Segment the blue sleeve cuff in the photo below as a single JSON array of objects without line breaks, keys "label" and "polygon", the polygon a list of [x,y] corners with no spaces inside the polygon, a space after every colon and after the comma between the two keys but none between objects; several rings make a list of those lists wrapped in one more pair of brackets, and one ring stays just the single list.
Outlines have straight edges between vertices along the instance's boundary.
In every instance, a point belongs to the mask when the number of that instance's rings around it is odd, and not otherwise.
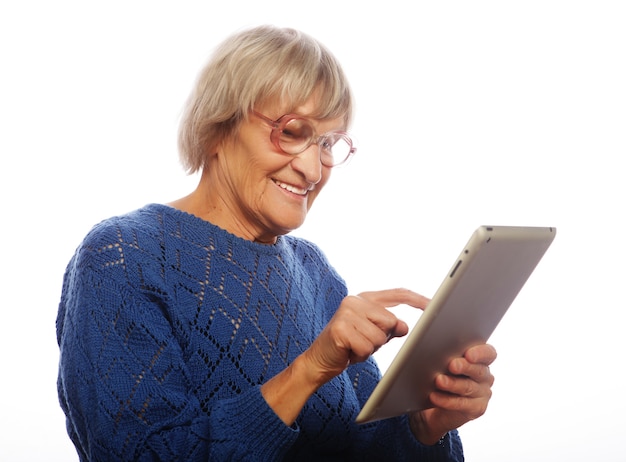
[{"label": "blue sleeve cuff", "polygon": [[296,425],[289,427],[279,418],[266,402],[261,393],[260,386],[256,386],[231,399],[220,401],[218,405],[214,407],[211,414],[212,427],[211,444],[212,460],[232,460],[273,461],[282,459],[298,437],[299,430]]}]

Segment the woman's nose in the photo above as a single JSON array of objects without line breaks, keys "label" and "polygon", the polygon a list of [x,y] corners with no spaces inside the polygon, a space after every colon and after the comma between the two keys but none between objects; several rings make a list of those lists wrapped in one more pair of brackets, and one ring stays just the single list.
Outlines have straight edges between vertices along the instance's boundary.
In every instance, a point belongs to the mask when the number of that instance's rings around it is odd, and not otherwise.
[{"label": "woman's nose", "polygon": [[323,166],[321,162],[320,151],[317,144],[311,144],[305,151],[295,156],[292,162],[293,168],[303,174],[307,182],[315,185],[321,181],[322,177]]}]

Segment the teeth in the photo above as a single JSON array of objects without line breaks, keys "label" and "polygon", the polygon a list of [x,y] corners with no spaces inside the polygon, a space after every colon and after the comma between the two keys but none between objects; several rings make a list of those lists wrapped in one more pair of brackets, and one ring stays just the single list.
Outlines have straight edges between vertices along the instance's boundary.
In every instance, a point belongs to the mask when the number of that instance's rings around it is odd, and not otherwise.
[{"label": "teeth", "polygon": [[308,191],[308,189],[304,189],[288,184],[279,181],[275,181],[276,184],[280,187],[295,194],[301,195],[305,195]]}]

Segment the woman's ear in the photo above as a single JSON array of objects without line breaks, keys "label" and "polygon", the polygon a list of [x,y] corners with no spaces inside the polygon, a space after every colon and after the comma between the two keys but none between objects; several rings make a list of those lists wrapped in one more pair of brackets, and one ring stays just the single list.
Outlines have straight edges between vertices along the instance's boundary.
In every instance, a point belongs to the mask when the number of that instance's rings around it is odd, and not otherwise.
[{"label": "woman's ear", "polygon": [[210,166],[217,157],[218,155],[218,147],[205,147],[203,150],[203,156],[201,169],[203,173],[208,171],[210,168]]},{"label": "woman's ear", "polygon": [[205,154],[205,159],[208,160],[218,155],[218,153],[223,151],[223,140],[219,140],[214,142],[210,145],[206,147],[204,152]]}]

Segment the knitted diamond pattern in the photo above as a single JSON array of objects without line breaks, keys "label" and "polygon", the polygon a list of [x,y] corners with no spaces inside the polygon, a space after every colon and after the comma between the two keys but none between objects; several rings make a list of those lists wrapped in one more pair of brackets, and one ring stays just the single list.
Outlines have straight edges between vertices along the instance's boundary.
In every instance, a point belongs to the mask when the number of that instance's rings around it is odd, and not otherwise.
[{"label": "knitted diamond pattern", "polygon": [[66,270],[57,322],[57,334],[61,353],[58,384],[60,403],[67,416],[67,429],[81,460],[146,460],[177,461],[210,460],[417,460],[462,460],[462,449],[455,431],[445,445],[423,447],[412,438],[405,417],[357,427],[353,419],[381,376],[373,360],[353,366],[318,390],[311,398],[292,427],[286,427],[263,400],[259,386],[286,367],[313,342],[347,294],[346,286],[316,246],[302,239],[283,235],[274,246],[242,240],[196,217],[165,206],[152,204],[130,214],[106,220],[93,228],[77,250]]}]

